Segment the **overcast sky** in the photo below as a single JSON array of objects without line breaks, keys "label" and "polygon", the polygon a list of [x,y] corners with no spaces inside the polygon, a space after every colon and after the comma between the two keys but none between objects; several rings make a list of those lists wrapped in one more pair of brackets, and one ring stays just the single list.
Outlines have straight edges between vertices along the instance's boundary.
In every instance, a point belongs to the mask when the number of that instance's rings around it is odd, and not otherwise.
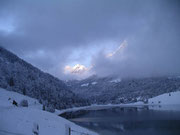
[{"label": "overcast sky", "polygon": [[[36,66],[42,70],[50,73],[61,79],[83,78],[95,74],[101,76],[116,75],[122,78],[125,77],[144,77],[168,75],[180,75],[180,1],[176,0],[0,0],[0,45],[10,50],[25,60]],[[75,67],[80,69],[74,73]]]}]

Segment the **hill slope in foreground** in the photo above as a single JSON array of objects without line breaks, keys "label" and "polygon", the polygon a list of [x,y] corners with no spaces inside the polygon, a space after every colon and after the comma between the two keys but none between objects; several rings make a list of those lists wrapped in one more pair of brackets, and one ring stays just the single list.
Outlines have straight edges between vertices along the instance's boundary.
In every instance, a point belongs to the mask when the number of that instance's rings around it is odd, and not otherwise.
[{"label": "hill slope in foreground", "polygon": [[[95,135],[97,134],[86,129],[76,125],[74,123],[70,122],[63,118],[54,114],[55,113],[51,113],[44,111],[42,111],[42,105],[38,103],[38,101],[37,100],[11,91],[12,92],[0,88],[0,135],[32,135],[33,126],[34,124],[38,124],[39,128],[39,134],[42,135],[65,135],[66,131],[66,126],[68,125],[73,130],[77,132],[72,132],[72,135],[76,135],[77,134],[82,133],[90,135]],[[25,98],[28,102],[28,107],[17,107],[12,105],[13,100],[17,101],[18,103]]]}]

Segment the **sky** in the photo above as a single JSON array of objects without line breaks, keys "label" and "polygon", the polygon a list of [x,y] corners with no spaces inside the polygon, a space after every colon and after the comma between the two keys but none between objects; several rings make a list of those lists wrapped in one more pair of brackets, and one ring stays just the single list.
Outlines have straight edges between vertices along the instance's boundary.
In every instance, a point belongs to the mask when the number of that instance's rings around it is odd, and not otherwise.
[{"label": "sky", "polygon": [[61,79],[82,79],[95,74],[99,76],[107,76],[111,75],[121,77],[119,78],[134,77],[146,77],[172,75],[180,75],[180,1],[176,0],[0,0],[0,45],[11,51],[28,62],[44,71],[49,73]]}]

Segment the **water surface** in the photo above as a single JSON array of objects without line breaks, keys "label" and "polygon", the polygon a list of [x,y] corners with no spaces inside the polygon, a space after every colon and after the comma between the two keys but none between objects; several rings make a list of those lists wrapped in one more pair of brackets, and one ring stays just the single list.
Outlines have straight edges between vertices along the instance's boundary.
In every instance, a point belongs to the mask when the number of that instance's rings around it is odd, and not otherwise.
[{"label": "water surface", "polygon": [[166,110],[155,110],[149,109],[153,107],[146,106],[142,106],[144,107],[117,107],[105,109],[97,110],[82,110],[74,112],[70,112],[60,115],[81,126],[82,126],[99,133],[101,135],[155,135],[180,135],[180,111],[178,110],[172,110],[174,111]]}]

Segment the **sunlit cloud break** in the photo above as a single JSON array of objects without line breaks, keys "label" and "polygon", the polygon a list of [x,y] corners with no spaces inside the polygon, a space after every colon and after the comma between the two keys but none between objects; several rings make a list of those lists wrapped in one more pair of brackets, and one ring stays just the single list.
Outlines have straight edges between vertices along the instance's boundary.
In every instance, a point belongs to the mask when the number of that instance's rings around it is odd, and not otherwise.
[{"label": "sunlit cloud break", "polygon": [[82,74],[88,71],[89,69],[83,65],[79,64],[77,64],[72,67],[68,65],[64,67],[64,73],[67,74],[71,73],[74,74]]},{"label": "sunlit cloud break", "polygon": [[117,54],[119,54],[124,50],[127,45],[128,45],[126,40],[124,40],[116,50],[112,52],[107,54],[106,57],[112,57]]}]

